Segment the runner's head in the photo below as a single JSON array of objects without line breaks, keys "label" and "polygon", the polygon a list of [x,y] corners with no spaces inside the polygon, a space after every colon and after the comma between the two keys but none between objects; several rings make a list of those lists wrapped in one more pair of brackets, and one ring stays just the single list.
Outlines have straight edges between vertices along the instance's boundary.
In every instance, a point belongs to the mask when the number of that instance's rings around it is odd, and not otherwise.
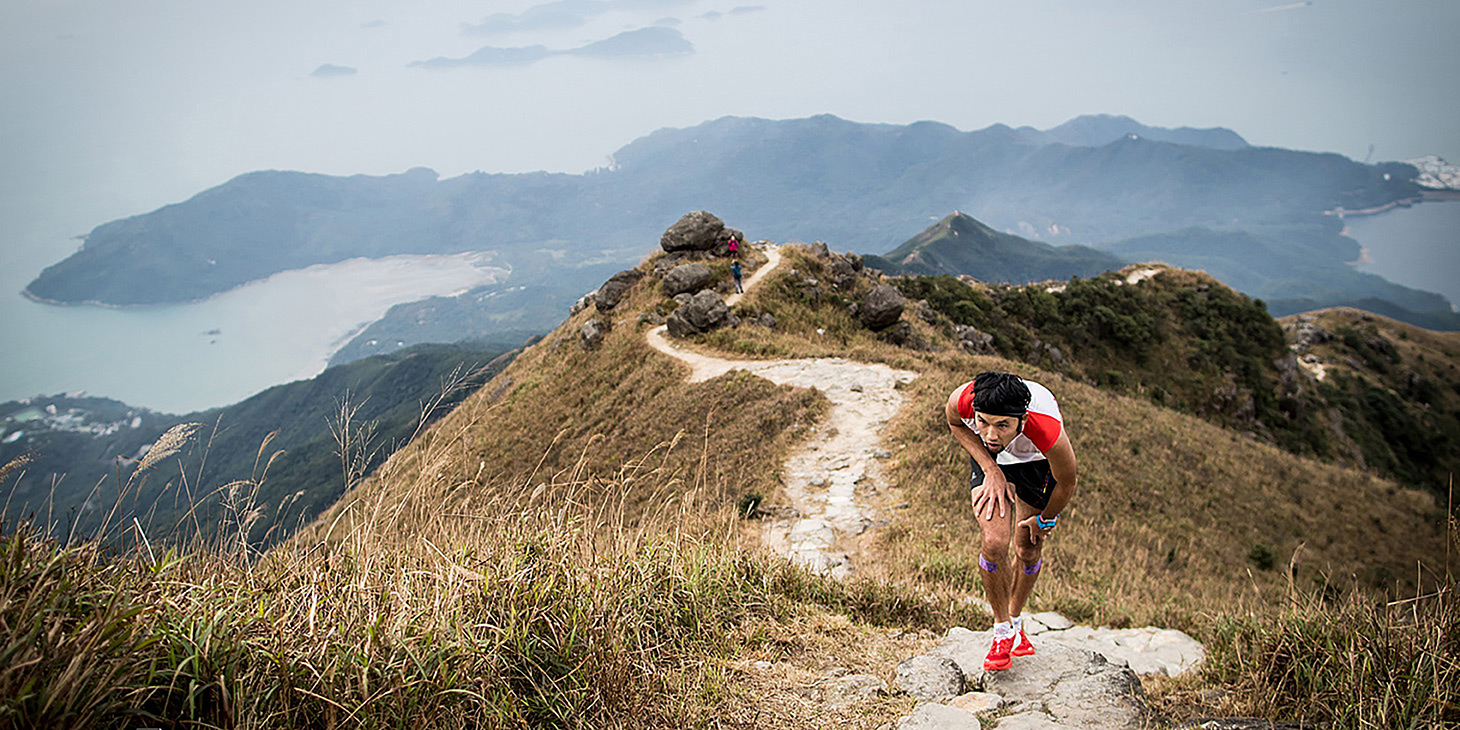
[{"label": "runner's head", "polygon": [[1021,432],[1028,405],[1032,397],[1027,385],[1015,374],[989,371],[978,374],[974,380],[973,408],[975,419],[975,429],[991,453],[999,453]]}]

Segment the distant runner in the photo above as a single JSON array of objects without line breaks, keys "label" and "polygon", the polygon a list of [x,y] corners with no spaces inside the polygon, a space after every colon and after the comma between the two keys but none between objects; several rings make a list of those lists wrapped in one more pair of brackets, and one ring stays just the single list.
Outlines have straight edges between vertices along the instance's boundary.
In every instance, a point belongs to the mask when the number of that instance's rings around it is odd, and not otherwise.
[{"label": "distant runner", "polygon": [[[1021,613],[1042,567],[1042,544],[1054,532],[1059,516],[1077,489],[1077,462],[1054,397],[1046,387],[1010,373],[985,372],[953,391],[945,407],[947,423],[956,441],[969,453],[972,466],[971,497],[981,534],[979,564],[985,595],[995,614],[994,639],[984,663],[985,670],[1002,670],[1011,666],[1011,656],[1029,656],[1036,652],[1023,630]],[[1011,537],[1015,547],[1015,561],[1008,560]]]},{"label": "distant runner", "polygon": [[742,278],[742,269],[739,261],[737,260],[732,262],[731,268],[735,289],[737,293],[743,293]]}]

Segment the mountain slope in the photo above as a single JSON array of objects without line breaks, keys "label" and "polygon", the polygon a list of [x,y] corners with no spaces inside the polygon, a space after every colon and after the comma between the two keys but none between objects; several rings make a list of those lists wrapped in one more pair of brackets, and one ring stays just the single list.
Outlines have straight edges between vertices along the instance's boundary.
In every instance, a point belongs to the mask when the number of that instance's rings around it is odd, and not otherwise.
[{"label": "mountain slope", "polygon": [[1058,247],[995,231],[969,216],[956,211],[883,256],[866,256],[866,264],[893,274],[927,275],[946,274],[969,275],[984,281],[1014,283],[1093,276],[1105,271],[1121,267],[1124,262],[1106,253],[1084,246],[1073,245]]},{"label": "mountain slope", "polygon": [[[1298,457],[1198,418],[1015,361],[961,353],[939,327],[907,314],[916,334],[909,347],[887,345],[851,318],[845,305],[876,283],[865,275],[851,288],[807,298],[806,280],[831,281],[830,261],[783,246],[783,266],[736,306],[742,325],[699,337],[700,344],[743,356],[850,356],[923,373],[904,393],[910,402],[892,422],[891,466],[910,506],[880,526],[887,579],[976,591],[965,494],[966,458],[959,459],[939,415],[948,391],[983,368],[1011,369],[1050,385],[1060,399],[1081,464],[1081,485],[1069,533],[1051,560],[1067,566],[1046,595],[1090,621],[1149,622],[1192,627],[1197,611],[1248,604],[1253,580],[1275,599],[1287,580],[1274,572],[1246,572],[1251,553],[1287,556],[1303,542],[1302,580],[1352,575],[1377,588],[1403,578],[1416,561],[1432,563],[1443,542],[1442,510],[1430,495],[1349,468]],[[743,509],[749,498],[779,504],[778,461],[819,414],[818,397],[734,371],[702,383],[686,384],[678,366],[646,345],[644,314],[672,306],[658,291],[658,276],[649,272],[610,315],[580,311],[385,466],[367,484],[316,522],[306,536],[368,527],[365,505],[406,501],[391,530],[424,530],[435,499],[449,491],[453,510],[520,497],[541,483],[602,477],[607,484],[655,465],[655,476],[621,497],[632,515],[647,515],[678,498],[716,509]],[[578,344],[577,331],[593,317],[612,322],[601,347],[589,351]],[[1375,550],[1398,525],[1415,528],[1414,540]],[[1329,509],[1375,517],[1353,522],[1328,519]],[[1132,565],[1160,573],[1161,581],[1135,580]],[[773,330],[752,324],[765,312],[776,318]],[[1282,336],[1269,317],[1278,349]]]},{"label": "mountain slope", "polygon": [[[133,529],[129,552],[48,543],[22,531],[0,542],[0,588],[28,599],[9,603],[4,617],[15,636],[45,635],[47,646],[16,640],[11,682],[83,695],[97,726],[133,721],[319,728],[346,714],[365,726],[518,727],[885,727],[915,708],[909,694],[865,692],[870,676],[892,683],[900,660],[926,650],[952,625],[984,627],[965,456],[951,441],[941,411],[948,392],[983,368],[1013,369],[1055,391],[1080,461],[1080,488],[1044,553],[1044,572],[1029,608],[1115,626],[1156,624],[1181,628],[1207,645],[1209,662],[1198,676],[1146,682],[1145,695],[1185,720],[1217,702],[1223,714],[1322,722],[1359,716],[1385,726],[1440,726],[1453,717],[1457,669],[1443,661],[1455,631],[1453,580],[1441,581],[1445,513],[1429,495],[1355,470],[1299,458],[1205,421],[1016,361],[961,353],[941,321],[914,308],[896,328],[905,347],[865,329],[848,308],[885,280],[870,271],[841,277],[855,261],[817,247],[784,247],[784,263],[735,306],[741,323],[679,345],[778,358],[827,357],[886,363],[922,373],[900,389],[906,403],[875,455],[892,479],[875,483],[891,506],[865,527],[877,562],[846,583],[810,575],[762,551],[758,515],[784,508],[779,490],[786,451],[812,431],[835,432],[821,395],[733,370],[703,383],[687,383],[685,369],[645,343],[656,314],[670,309],[653,266],[610,314],[582,310],[392,457],[294,540],[257,557],[230,544],[199,553],[156,551]],[[578,333],[590,318],[609,327],[590,349]],[[77,717],[39,709],[36,725],[63,725]],[[712,261],[717,288],[728,285],[724,261]]]},{"label": "mountain slope", "polygon": [[[37,515],[44,524],[56,518],[60,537],[88,535],[98,528],[112,503],[127,497],[111,524],[139,519],[152,540],[165,541],[195,536],[213,538],[229,510],[257,511],[248,534],[264,545],[279,540],[323,510],[342,494],[349,479],[358,478],[408,441],[420,424],[442,414],[506,365],[509,350],[434,345],[422,346],[329,368],[315,378],[276,386],[230,406],[184,415],[160,414],[100,398],[70,399],[59,396],[26,403],[0,403],[0,428],[9,438],[0,445],[0,467],[23,454],[28,464],[7,483],[8,525]],[[191,423],[200,425],[179,456],[143,469],[136,466],[170,429]],[[343,460],[334,433],[347,426],[350,445]],[[243,487],[242,491],[219,489],[229,482]],[[57,414],[49,419],[38,416],[52,406]]]},{"label": "mountain slope", "polygon": [[1367,312],[1342,308],[1284,317],[1281,322],[1297,363],[1311,376],[1311,385],[1326,410],[1321,416],[1343,432],[1338,442],[1346,459],[1387,475],[1402,483],[1431,485],[1438,494],[1460,468],[1460,354],[1460,333],[1431,331]]}]

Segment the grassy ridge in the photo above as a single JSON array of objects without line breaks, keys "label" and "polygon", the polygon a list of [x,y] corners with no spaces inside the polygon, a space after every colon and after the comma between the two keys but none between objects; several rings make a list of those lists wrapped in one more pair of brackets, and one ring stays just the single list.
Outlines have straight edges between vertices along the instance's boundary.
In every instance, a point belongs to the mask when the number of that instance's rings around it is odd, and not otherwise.
[{"label": "grassy ridge", "polygon": [[[125,532],[126,556],[101,556],[93,546],[66,549],[18,534],[4,538],[0,602],[10,668],[1,673],[0,723],[110,726],[129,711],[220,726],[779,727],[796,712],[774,703],[813,682],[793,672],[778,686],[744,664],[750,656],[796,667],[824,667],[807,650],[872,655],[891,629],[981,624],[988,619],[963,599],[977,594],[964,458],[948,436],[940,411],[949,390],[983,368],[1010,368],[1049,385],[1061,402],[1081,464],[1081,489],[1054,544],[1032,608],[1113,625],[1157,623],[1185,629],[1206,643],[1213,658],[1200,676],[1152,686],[1156,702],[1174,711],[1201,686],[1223,688],[1225,713],[1357,723],[1440,722],[1458,704],[1453,583],[1448,578],[1444,512],[1430,495],[1351,469],[1297,457],[1204,421],[1015,362],[961,354],[937,327],[911,317],[915,347],[893,347],[860,327],[846,308],[871,281],[845,292],[806,284],[829,279],[826,261],[787,247],[782,267],[736,307],[744,315],[773,312],[777,329],[744,325],[699,339],[731,352],[771,357],[837,355],[919,370],[903,410],[890,424],[891,476],[908,503],[876,544],[881,560],[848,585],[810,576],[755,547],[759,527],[738,518],[745,496],[775,498],[784,456],[827,409],[823,397],[733,372],[699,384],[684,383],[682,366],[647,348],[639,315],[663,306],[650,274],[612,314],[613,328],[598,350],[583,350],[575,333],[596,312],[580,312],[401,450],[297,537],[253,562],[238,542],[185,554],[163,554]],[[813,723],[873,728],[910,709],[910,700],[891,696],[839,711],[814,703],[800,715]],[[78,714],[50,714],[38,692],[68,693]],[[1334,650],[1381,656],[1383,661],[1334,663]],[[1385,604],[1418,593],[1435,595],[1393,607]],[[896,659],[870,670],[890,677]]]},{"label": "grassy ridge", "polygon": [[[368,483],[315,523],[312,536],[342,511],[380,491],[393,495],[415,494],[466,509],[510,483],[528,491],[558,475],[611,474],[630,467],[630,476],[651,466],[666,475],[661,482],[642,485],[626,494],[632,519],[689,493],[718,505],[735,505],[748,494],[769,495],[779,489],[779,466],[797,437],[827,411],[827,401],[817,392],[773,384],[737,371],[703,383],[687,384],[685,367],[653,351],[645,341],[638,314],[649,311],[662,298],[641,286],[613,312],[614,326],[597,350],[587,351],[576,334],[586,320],[598,316],[592,308],[577,315],[540,343],[526,351],[503,372],[390,462]],[[413,529],[408,520],[401,519],[401,529]]]}]

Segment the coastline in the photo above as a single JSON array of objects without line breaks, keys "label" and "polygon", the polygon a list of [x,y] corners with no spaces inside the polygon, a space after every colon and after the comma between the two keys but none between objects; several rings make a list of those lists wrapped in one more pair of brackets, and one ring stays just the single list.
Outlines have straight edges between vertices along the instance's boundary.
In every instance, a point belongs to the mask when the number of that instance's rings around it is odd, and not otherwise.
[{"label": "coastline", "polygon": [[181,300],[159,303],[131,304],[120,304],[95,300],[66,301],[52,299],[40,296],[31,291],[28,286],[20,291],[23,297],[39,304],[64,307],[84,307],[88,306],[121,311],[138,310],[153,308],[202,303],[226,293],[232,289],[210,295],[206,297],[189,300]]},{"label": "coastline", "polygon": [[1417,290],[1438,294],[1449,300],[1451,311],[1460,301],[1460,289],[1452,273],[1460,269],[1460,249],[1455,246],[1455,231],[1460,222],[1460,191],[1447,191],[1429,197],[1429,205],[1419,205],[1381,215],[1357,216],[1344,220],[1342,234],[1357,243],[1357,255],[1347,262],[1349,267],[1361,273],[1377,275],[1395,284]]},{"label": "coastline", "polygon": [[[34,302],[45,305],[72,307],[94,306],[99,308],[123,311],[136,311],[204,303],[243,288],[267,282],[277,276],[302,273],[317,273],[331,267],[369,262],[380,262],[390,265],[408,265],[429,259],[448,260],[453,259],[462,261],[476,268],[502,268],[504,274],[510,274],[511,267],[488,266],[497,256],[496,251],[466,251],[447,254],[396,254],[380,257],[357,256],[333,262],[319,263],[297,268],[281,270],[259,278],[248,280],[224,290],[214,292],[203,297],[144,303],[116,303],[91,299],[70,301],[53,299],[36,294],[27,286],[20,291],[21,295]],[[479,285],[473,284],[465,289]]]},{"label": "coastline", "polygon": [[1443,202],[1460,201],[1460,190],[1444,189],[1423,190],[1418,196],[1398,199],[1380,206],[1363,209],[1349,210],[1340,206],[1332,210],[1323,211],[1324,215],[1336,216],[1340,219],[1348,217],[1359,217],[1376,215],[1399,208],[1408,208],[1426,202]]},{"label": "coastline", "polygon": [[1324,215],[1336,216],[1341,220],[1347,217],[1354,217],[1375,215],[1401,207],[1406,208],[1411,207],[1424,201],[1424,195],[1416,197],[1403,198],[1378,206],[1370,208],[1353,210],[1346,209],[1340,206],[1332,210],[1324,211]]}]

